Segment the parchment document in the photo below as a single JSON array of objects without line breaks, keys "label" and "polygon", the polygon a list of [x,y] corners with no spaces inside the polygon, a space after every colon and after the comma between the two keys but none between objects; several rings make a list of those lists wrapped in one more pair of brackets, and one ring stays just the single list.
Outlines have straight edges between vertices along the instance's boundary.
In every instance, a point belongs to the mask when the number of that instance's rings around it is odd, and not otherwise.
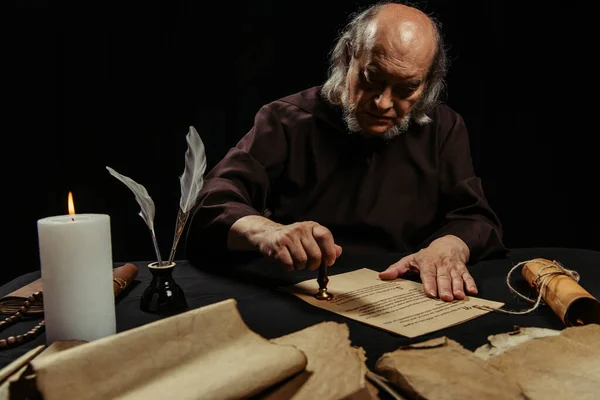
[{"label": "parchment document", "polygon": [[442,400],[525,400],[530,398],[523,396],[521,388],[516,381],[477,357],[458,343],[446,337],[439,337],[415,344],[401,347],[394,351],[383,354],[377,361],[375,371],[400,388],[411,399]]},{"label": "parchment document", "polygon": [[42,353],[31,361],[31,365],[38,391],[44,400],[62,400],[66,398],[81,400],[103,400],[108,399],[131,400],[160,399],[195,400],[218,400],[251,398],[259,393],[304,371],[308,362],[306,354],[294,346],[275,343],[266,339],[249,329],[239,313],[236,299],[227,299],[218,302],[155,321],[117,334],[61,350],[57,349],[49,355]]},{"label": "parchment document", "polygon": [[264,396],[258,396],[259,400],[312,400],[317,399],[324,400],[328,399],[345,400],[372,400],[379,399],[378,390],[371,387],[366,378],[366,354],[362,348],[353,346],[349,338],[349,327],[345,324],[327,321],[278,338],[272,339],[271,342],[281,345],[291,345],[303,352],[307,358],[308,362],[305,370],[271,390]]},{"label": "parchment document", "polygon": [[483,305],[493,308],[500,308],[505,304],[469,296],[464,299],[451,302],[429,298],[424,293],[422,284],[401,278],[387,281],[379,279],[377,271],[364,268],[359,270],[329,276],[328,291],[335,295],[331,301],[317,300],[314,296],[318,289],[317,279],[307,280],[291,286],[280,287],[281,290],[288,292],[315,306],[382,329],[408,337],[415,337],[461,323],[490,312],[476,307]]},{"label": "parchment document", "polygon": [[375,371],[403,390],[411,398],[434,400],[478,400],[485,399],[502,400],[563,400],[567,399],[586,400],[598,400],[600,392],[600,324],[568,327],[561,331],[534,327],[526,327],[510,332],[488,336],[489,343],[472,353],[459,344],[444,336],[408,346],[403,346],[394,351],[383,354],[376,362]]}]

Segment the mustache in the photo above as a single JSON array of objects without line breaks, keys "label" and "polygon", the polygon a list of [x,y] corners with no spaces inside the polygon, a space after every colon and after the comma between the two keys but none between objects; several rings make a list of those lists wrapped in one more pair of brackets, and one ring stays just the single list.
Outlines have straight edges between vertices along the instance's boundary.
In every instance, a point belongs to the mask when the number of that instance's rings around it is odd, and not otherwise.
[{"label": "mustache", "polygon": [[[350,133],[357,133],[363,131],[356,116],[357,105],[342,102],[343,119]],[[408,130],[412,120],[412,114],[410,113],[399,119],[394,117],[394,125],[384,133],[383,138],[387,140],[391,139],[404,133]]]}]

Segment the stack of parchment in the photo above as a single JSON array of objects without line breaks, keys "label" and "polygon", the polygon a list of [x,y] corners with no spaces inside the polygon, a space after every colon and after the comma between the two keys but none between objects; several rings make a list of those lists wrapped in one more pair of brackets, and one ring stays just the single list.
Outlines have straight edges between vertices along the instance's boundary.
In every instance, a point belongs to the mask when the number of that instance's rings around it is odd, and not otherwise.
[{"label": "stack of parchment", "polygon": [[438,400],[453,399],[527,399],[531,400],[568,399],[600,399],[600,324],[591,324],[585,326],[569,327],[559,331],[537,328],[524,328],[513,332],[488,337],[490,343],[472,352],[465,349],[458,343],[445,337],[438,338],[407,347],[385,354],[377,361],[376,370],[404,391],[411,398]]},{"label": "stack of parchment", "polygon": [[58,399],[238,399],[245,398],[284,399],[378,399],[376,389],[366,381],[365,353],[362,349],[351,346],[347,325],[331,322],[325,322],[274,340],[268,340],[251,331],[245,324],[238,311],[236,301],[231,299],[190,311],[89,343],[73,341],[56,342],[47,348],[40,346],[5,368],[0,374],[3,381],[0,391],[2,399],[29,399],[41,395],[45,400]]},{"label": "stack of parchment", "polygon": [[443,337],[400,348],[379,358],[374,372],[367,370],[364,350],[351,345],[347,324],[324,322],[276,339],[267,340],[249,329],[239,314],[236,301],[231,299],[193,310],[92,342],[59,341],[48,347],[40,346],[0,371],[0,399],[126,399],[237,399],[252,398],[268,400],[291,399],[297,400],[380,399],[384,393],[397,399],[597,399],[600,392],[600,324],[565,328],[561,331],[524,327],[514,332],[491,336],[489,344],[471,352],[452,340]]}]

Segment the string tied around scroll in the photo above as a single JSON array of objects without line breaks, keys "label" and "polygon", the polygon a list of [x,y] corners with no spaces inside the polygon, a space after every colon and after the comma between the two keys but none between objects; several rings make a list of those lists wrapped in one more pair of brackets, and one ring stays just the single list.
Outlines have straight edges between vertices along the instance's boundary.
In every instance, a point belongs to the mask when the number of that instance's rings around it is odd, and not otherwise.
[{"label": "string tied around scroll", "polygon": [[[498,308],[493,308],[486,306],[476,306],[485,310],[517,315],[527,314],[536,310],[540,305],[544,303],[543,298],[544,291],[551,277],[559,275],[566,275],[579,283],[580,277],[578,272],[574,270],[570,270],[566,268],[559,262],[554,260],[550,263],[542,261],[538,259],[533,259],[517,263],[511,269],[506,276],[506,283],[510,291],[525,300],[535,304],[526,310],[518,311],[509,310]],[[535,262],[543,265],[537,273],[535,278],[532,283],[537,291],[537,298],[533,299],[524,295],[515,289],[510,282],[513,272],[523,265],[530,262]]]}]

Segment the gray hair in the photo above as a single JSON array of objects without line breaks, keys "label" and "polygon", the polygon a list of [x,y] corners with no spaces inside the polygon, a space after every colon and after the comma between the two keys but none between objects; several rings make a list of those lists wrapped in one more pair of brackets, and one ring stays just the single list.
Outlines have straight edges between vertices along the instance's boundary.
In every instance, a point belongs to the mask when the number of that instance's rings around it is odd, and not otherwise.
[{"label": "gray hair", "polygon": [[[370,48],[369,44],[372,39],[371,23],[381,7],[386,4],[395,3],[392,1],[382,1],[358,13],[351,15],[351,20],[341,32],[335,45],[330,54],[330,64],[326,81],[322,87],[321,94],[331,104],[341,105],[346,85],[347,74],[352,57],[360,57],[363,51]],[[422,125],[431,122],[431,118],[427,114],[438,104],[440,95],[444,92],[448,62],[446,51],[441,33],[441,26],[435,18],[429,16],[435,31],[436,50],[425,81],[425,87],[420,98],[415,104],[411,112],[411,119]],[[351,56],[349,49],[353,49]]]}]

